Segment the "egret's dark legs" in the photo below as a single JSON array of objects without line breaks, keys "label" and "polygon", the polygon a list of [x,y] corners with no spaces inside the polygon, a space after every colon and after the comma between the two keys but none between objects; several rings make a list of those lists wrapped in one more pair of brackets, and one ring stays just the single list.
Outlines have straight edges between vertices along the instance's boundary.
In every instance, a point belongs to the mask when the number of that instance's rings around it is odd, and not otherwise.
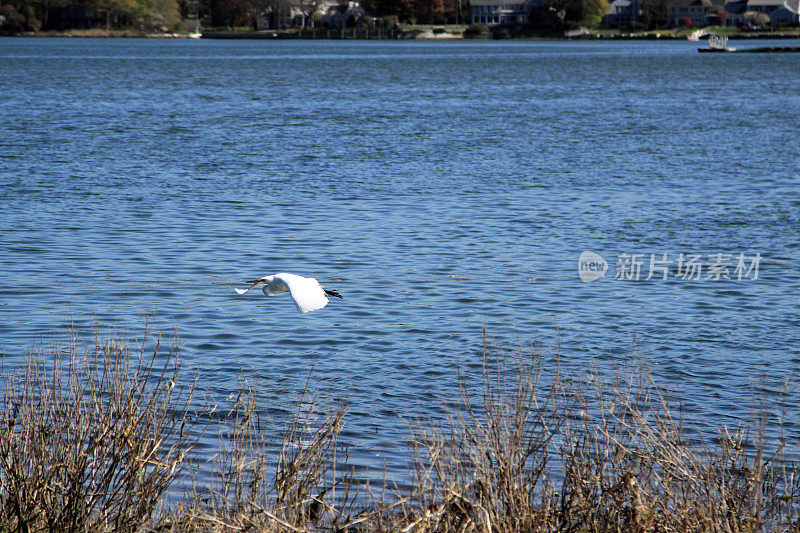
[{"label": "egret's dark legs", "polygon": [[323,289],[326,295],[331,296],[337,297],[341,299],[342,298],[344,298],[335,290],[333,290]]}]

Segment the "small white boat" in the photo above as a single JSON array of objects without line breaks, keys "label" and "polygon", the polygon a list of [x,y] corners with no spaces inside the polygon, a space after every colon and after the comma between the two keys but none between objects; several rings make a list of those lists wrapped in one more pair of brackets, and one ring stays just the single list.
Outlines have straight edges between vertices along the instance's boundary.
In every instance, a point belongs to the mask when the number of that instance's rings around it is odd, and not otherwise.
[{"label": "small white boat", "polygon": [[195,31],[189,34],[188,33],[188,38],[194,39],[198,39],[202,37],[202,35],[200,31],[200,24],[199,20],[196,20],[195,29]]},{"label": "small white boat", "polygon": [[698,48],[698,52],[733,52],[737,49],[727,46],[728,37],[725,35],[710,34],[709,39],[708,47],[704,48]]},{"label": "small white boat", "polygon": [[701,37],[705,34],[705,30],[696,30],[687,36],[687,40],[692,41],[699,41]]},{"label": "small white boat", "polygon": [[592,33],[585,27],[581,27],[577,29],[564,32],[564,37],[569,38],[578,38],[588,36]]}]

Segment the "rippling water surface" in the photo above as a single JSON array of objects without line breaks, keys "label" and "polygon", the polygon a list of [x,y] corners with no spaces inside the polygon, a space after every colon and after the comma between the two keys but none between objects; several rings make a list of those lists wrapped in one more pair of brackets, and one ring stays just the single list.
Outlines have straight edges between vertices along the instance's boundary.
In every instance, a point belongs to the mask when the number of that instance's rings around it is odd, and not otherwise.
[{"label": "rippling water surface", "polygon": [[[610,370],[629,360],[634,339],[657,375],[679,386],[690,423],[702,430],[748,419],[752,411],[751,389],[765,376],[762,386],[775,401],[782,381],[798,373],[800,312],[800,157],[797,147],[799,99],[797,55],[700,55],[689,42],[437,43],[0,39],[0,349],[13,361],[37,340],[59,337],[69,321],[137,331],[145,314],[164,330],[178,329],[187,364],[199,370],[201,387],[222,399],[234,390],[242,375],[257,376],[264,401],[277,411],[300,388],[313,366],[311,388],[325,396],[352,394],[345,441],[353,447],[349,462],[392,472],[402,464],[409,417],[440,413],[443,400],[454,398],[457,371],[479,366],[483,327],[502,344],[540,343],[550,363],[560,340],[562,364],[572,368],[593,364]],[[345,295],[320,312],[300,317],[288,297],[267,299],[259,292],[235,295],[246,279],[280,271],[311,275]],[[739,253],[762,256],[757,279],[684,280],[674,276],[678,254],[732,254],[731,277]],[[610,264],[605,278],[586,284],[578,277],[577,258],[586,249],[602,255]],[[614,280],[620,254],[644,254],[640,280]],[[651,255],[672,261],[668,280],[646,279]]]}]

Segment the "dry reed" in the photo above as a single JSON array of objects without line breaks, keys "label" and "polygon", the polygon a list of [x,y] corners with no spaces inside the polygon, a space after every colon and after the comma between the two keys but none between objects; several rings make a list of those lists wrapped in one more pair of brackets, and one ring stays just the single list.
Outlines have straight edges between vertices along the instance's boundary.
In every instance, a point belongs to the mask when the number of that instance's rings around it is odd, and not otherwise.
[{"label": "dry reed", "polygon": [[[163,353],[159,338],[151,339],[146,329],[138,353],[131,355],[128,339],[110,336],[105,342],[98,339],[83,351],[73,334],[66,348],[56,348],[50,353],[32,349],[24,365],[3,375],[4,386],[0,417],[0,529],[22,531],[135,531],[151,521],[159,508],[161,497],[179,476],[186,463],[184,459],[196,437],[196,428],[189,411],[194,387],[175,387],[181,369],[176,342]],[[148,339],[152,340],[152,353],[145,350]]]},{"label": "dry reed", "polygon": [[342,463],[339,437],[349,408],[346,399],[323,407],[305,382],[299,403],[273,442],[259,414],[257,386],[244,380],[238,395],[222,416],[211,482],[194,485],[181,503],[163,511],[163,494],[175,488],[181,471],[197,465],[186,458],[200,429],[189,422],[194,385],[181,393],[174,345],[162,360],[143,351],[131,358],[123,343],[111,340],[81,354],[72,346],[46,357],[41,351],[31,351],[26,365],[3,376],[5,385],[0,424],[0,529],[22,531],[168,530],[173,531],[399,531],[403,532],[652,531],[797,531],[800,527],[800,472],[797,459],[798,435],[769,440],[774,422],[763,407],[750,425],[734,428],[720,427],[714,439],[702,440],[686,427],[679,398],[657,380],[639,355],[611,381],[594,369],[562,374],[555,356],[552,368],[544,369],[542,356],[533,351],[509,356],[485,343],[482,372],[477,379],[460,376],[460,397],[443,422],[419,419],[409,432],[412,489],[375,497]]},{"label": "dry reed", "polygon": [[275,460],[272,443],[263,438],[264,430],[258,415],[256,388],[245,380],[220,429],[219,450],[214,463],[214,479],[210,486],[195,487],[185,506],[172,520],[172,529],[178,531],[247,531],[253,529],[261,531],[304,531],[322,527],[336,529],[345,528],[355,517],[354,507],[361,491],[346,472],[336,472],[338,439],[348,407],[347,399],[341,400],[330,409],[322,413],[316,398],[309,392],[307,381],[294,414],[283,428]]}]

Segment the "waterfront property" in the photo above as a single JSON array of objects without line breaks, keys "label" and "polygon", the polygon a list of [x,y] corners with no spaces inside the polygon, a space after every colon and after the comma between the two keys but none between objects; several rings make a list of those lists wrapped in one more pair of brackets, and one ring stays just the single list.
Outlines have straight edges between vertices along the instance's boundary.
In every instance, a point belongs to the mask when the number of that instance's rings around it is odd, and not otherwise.
[{"label": "waterfront property", "polygon": [[628,27],[634,24],[641,19],[642,11],[639,0],[614,0],[608,12],[603,18],[604,25],[608,27]]},{"label": "waterfront property", "polygon": [[744,24],[744,15],[747,11],[747,6],[748,0],[733,0],[726,3],[721,14],[721,23],[726,26],[739,26]]},{"label": "waterfront property", "polygon": [[358,2],[351,1],[329,6],[322,16],[322,23],[328,26],[338,28],[343,28],[349,26],[353,26],[362,22],[365,12]]},{"label": "waterfront property", "polygon": [[[671,26],[678,26],[690,21],[691,25],[704,26],[709,24],[709,17],[713,12],[715,6],[712,0],[674,0],[668,4],[668,24]],[[722,7],[721,5],[716,7]]]},{"label": "waterfront property", "polygon": [[[668,6],[668,22],[670,26],[678,26],[683,25],[690,21],[692,25],[703,26],[719,24],[729,26],[739,26],[745,24],[768,24],[773,27],[780,26],[800,26],[800,0],[741,0],[729,1],[723,5],[717,0],[672,0]],[[758,23],[756,16],[765,15],[763,23]]]},{"label": "waterfront property", "polygon": [[800,25],[800,3],[796,0],[792,2],[784,2],[784,4],[775,9],[771,15],[771,24],[774,26],[796,26]]},{"label": "waterfront property", "polygon": [[[667,7],[667,24],[673,27],[685,25],[701,26],[716,25],[739,26],[745,24],[754,24],[754,15],[761,13],[768,15],[770,26],[800,26],[800,0],[730,0],[726,4],[725,0],[671,0]],[[507,24],[523,24],[528,22],[534,9],[549,6],[548,0],[470,0],[470,22],[475,25],[493,26]],[[643,11],[639,0],[614,0],[603,18],[603,24],[607,27],[629,27],[641,19]]]},{"label": "waterfront property", "polygon": [[532,9],[546,4],[545,0],[470,0],[471,23],[478,25],[523,24],[528,21],[529,14]]},{"label": "waterfront property", "polygon": [[770,25],[775,26],[797,26],[800,21],[798,14],[798,6],[800,0],[748,0],[747,5],[747,11],[766,14],[770,19]]},{"label": "waterfront property", "polygon": [[365,12],[358,2],[350,0],[294,0],[285,4],[273,4],[260,14],[260,27],[264,29],[313,28],[322,25],[329,27],[338,28],[357,25],[362,22]]}]

